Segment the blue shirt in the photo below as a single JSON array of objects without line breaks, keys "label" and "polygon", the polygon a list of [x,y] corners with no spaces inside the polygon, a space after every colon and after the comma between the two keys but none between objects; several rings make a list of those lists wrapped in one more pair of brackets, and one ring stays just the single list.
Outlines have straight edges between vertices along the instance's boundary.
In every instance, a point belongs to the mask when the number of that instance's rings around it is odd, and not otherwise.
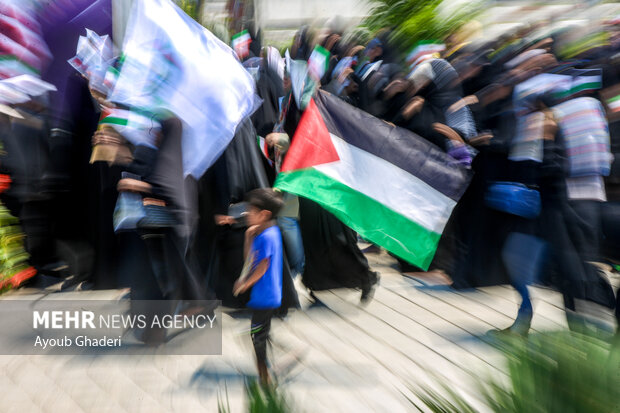
[{"label": "blue shirt", "polygon": [[272,309],[279,308],[281,304],[282,294],[282,279],[283,251],[281,235],[279,228],[274,225],[266,229],[261,233],[255,237],[251,247],[251,252],[256,254],[253,266],[253,271],[263,259],[269,258],[269,267],[265,273],[252,288],[250,299],[246,306],[256,309]]}]

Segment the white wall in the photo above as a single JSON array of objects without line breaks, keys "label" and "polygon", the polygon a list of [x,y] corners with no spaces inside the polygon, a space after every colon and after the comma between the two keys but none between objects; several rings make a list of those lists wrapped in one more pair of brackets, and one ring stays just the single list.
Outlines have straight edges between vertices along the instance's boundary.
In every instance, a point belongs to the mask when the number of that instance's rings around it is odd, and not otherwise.
[{"label": "white wall", "polygon": [[122,44],[122,40],[124,37],[125,32],[127,23],[131,10],[133,4],[133,0],[112,0],[113,29],[113,36],[116,44],[119,48]]},{"label": "white wall", "polygon": [[267,28],[288,27],[288,28],[314,22],[323,23],[329,19],[337,16],[341,17],[346,21],[357,22],[367,15],[369,8],[368,3],[364,0],[255,0],[258,4],[258,18],[261,27]]}]

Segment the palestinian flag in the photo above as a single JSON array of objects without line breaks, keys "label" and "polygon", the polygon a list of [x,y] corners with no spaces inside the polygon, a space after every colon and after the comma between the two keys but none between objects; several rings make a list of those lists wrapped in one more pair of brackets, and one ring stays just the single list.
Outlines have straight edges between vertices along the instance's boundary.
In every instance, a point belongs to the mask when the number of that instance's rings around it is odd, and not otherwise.
[{"label": "palestinian flag", "polygon": [[458,165],[456,161],[431,143],[404,129],[393,126],[349,105],[328,93],[320,91],[315,99],[311,101],[302,116],[276,182],[275,187],[317,202],[366,239],[383,247],[407,261],[428,270],[442,232],[453,209],[471,179],[471,173]]},{"label": "palestinian flag", "polygon": [[113,108],[105,108],[102,112],[99,123],[100,128],[107,126],[114,129],[126,139],[134,145],[145,145],[156,149],[157,134],[161,131],[161,125],[156,119],[154,115],[147,112],[138,112],[134,110],[129,110]]},{"label": "palestinian flag", "polygon": [[585,93],[592,93],[602,87],[602,69],[572,69],[561,73],[572,77],[572,78],[563,88],[554,93],[554,97],[561,99],[571,99]]}]

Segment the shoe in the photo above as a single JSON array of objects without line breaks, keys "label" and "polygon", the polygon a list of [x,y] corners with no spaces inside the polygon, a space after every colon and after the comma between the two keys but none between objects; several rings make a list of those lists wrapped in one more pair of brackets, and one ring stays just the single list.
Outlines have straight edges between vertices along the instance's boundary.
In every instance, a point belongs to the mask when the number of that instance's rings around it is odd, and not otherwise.
[{"label": "shoe", "polygon": [[367,286],[369,287],[364,286],[363,288],[362,286],[362,293],[360,299],[360,303],[364,304],[368,303],[374,296],[374,287],[372,286]]},{"label": "shoe", "polygon": [[487,333],[492,336],[505,336],[509,335],[522,337],[524,338],[528,336],[531,325],[531,321],[533,313],[531,312],[524,311],[520,312],[513,324],[509,327],[504,329],[491,330]]},{"label": "shoe", "polygon": [[135,330],[134,334],[137,339],[144,344],[149,347],[156,347],[166,342],[166,330],[162,328],[154,328],[150,329]]},{"label": "shoe", "polygon": [[371,278],[368,283],[365,283],[362,287],[362,292],[360,300],[361,303],[364,304],[370,301],[374,296],[375,288],[378,283],[380,278],[378,272],[371,272]]}]

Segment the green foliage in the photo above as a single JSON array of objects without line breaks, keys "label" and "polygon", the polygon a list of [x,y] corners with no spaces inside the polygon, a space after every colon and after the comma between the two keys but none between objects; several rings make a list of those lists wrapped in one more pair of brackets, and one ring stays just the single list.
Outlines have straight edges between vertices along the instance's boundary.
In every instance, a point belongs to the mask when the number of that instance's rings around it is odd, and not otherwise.
[{"label": "green foliage", "polygon": [[[288,413],[293,411],[284,397],[279,394],[275,385],[262,386],[254,379],[246,378],[246,395],[248,403],[248,413]],[[228,393],[226,389],[226,395],[224,401],[218,393],[218,413],[230,413],[230,406],[228,400]]]},{"label": "green foliage", "polygon": [[231,39],[227,27],[223,24],[213,20],[205,20],[200,23],[214,35],[218,38],[224,43],[230,45]]},{"label": "green foliage", "polygon": [[372,7],[368,17],[361,24],[373,33],[385,28],[393,29],[391,41],[404,53],[408,52],[418,41],[427,40],[444,40],[447,36],[455,31],[465,23],[473,18],[480,9],[481,1],[471,1],[450,15],[444,16],[440,14],[438,8],[443,0],[370,0]]},{"label": "green foliage", "polygon": [[[620,348],[612,346],[605,342],[590,336],[567,332],[537,335],[525,340],[518,338],[505,339],[502,343],[501,350],[507,361],[509,380],[505,382],[489,377],[476,383],[481,397],[494,412],[509,413],[529,413],[534,412],[567,413],[587,412],[592,413],[608,413],[620,411]],[[442,395],[428,387],[415,392],[425,406],[433,412],[476,412],[474,408],[458,394],[444,385]],[[412,401],[416,408],[421,409]]]},{"label": "green foliage", "polygon": [[198,4],[197,0],[174,0],[177,5],[187,14],[195,20],[198,20]]},{"label": "green foliage", "polygon": [[291,40],[280,46],[278,48],[279,51],[281,56],[284,56],[286,52],[287,48],[289,51],[292,47],[293,42],[292,39]]},{"label": "green foliage", "polygon": [[229,402],[228,393],[227,387],[225,387],[225,399],[224,397],[223,399],[218,390],[218,413],[230,413],[231,411]]},{"label": "green foliage", "polygon": [[201,7],[202,1],[198,0],[174,0],[175,3],[188,15],[199,23],[226,44],[230,44],[230,36],[227,28],[224,24],[213,19],[205,18],[205,16],[199,16]]},{"label": "green foliage", "polygon": [[285,398],[278,393],[274,385],[262,386],[255,380],[248,380],[246,383],[246,392],[248,397],[249,413],[283,413],[290,412],[291,410]]}]

